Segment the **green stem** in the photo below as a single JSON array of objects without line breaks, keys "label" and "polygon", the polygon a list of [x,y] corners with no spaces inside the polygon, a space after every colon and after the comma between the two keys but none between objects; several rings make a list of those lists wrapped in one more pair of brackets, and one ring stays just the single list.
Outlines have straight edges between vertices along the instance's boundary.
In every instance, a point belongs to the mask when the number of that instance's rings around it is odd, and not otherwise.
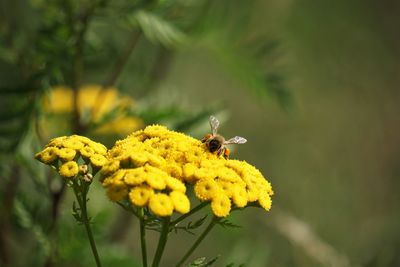
[{"label": "green stem", "polygon": [[181,216],[175,220],[171,222],[172,223],[170,224],[175,226],[180,222],[188,217],[192,215],[206,206],[211,202],[203,202],[199,204],[199,205],[194,208],[189,212]]},{"label": "green stem", "polygon": [[160,236],[157,248],[152,265],[152,267],[158,267],[161,260],[162,255],[166,244],[169,232],[170,219],[172,219],[169,217],[167,217],[163,219],[162,227]]},{"label": "green stem", "polygon": [[207,227],[198,238],[192,246],[186,253],[182,258],[176,265],[175,267],[180,267],[189,257],[198,246],[219,220],[219,218],[215,217],[213,217],[211,221]]},{"label": "green stem", "polygon": [[144,212],[142,208],[140,211],[140,237],[141,243],[142,259],[143,267],[147,267],[147,258],[146,241],[145,236],[146,232],[145,225],[144,216]]},{"label": "green stem", "polygon": [[101,265],[99,257],[95,243],[91,229],[87,211],[87,199],[88,185],[78,186],[80,185],[76,183],[78,182],[74,182],[73,187],[75,195],[81,211],[81,217],[87,233],[92,251],[94,257],[96,262],[96,267],[101,267]]}]

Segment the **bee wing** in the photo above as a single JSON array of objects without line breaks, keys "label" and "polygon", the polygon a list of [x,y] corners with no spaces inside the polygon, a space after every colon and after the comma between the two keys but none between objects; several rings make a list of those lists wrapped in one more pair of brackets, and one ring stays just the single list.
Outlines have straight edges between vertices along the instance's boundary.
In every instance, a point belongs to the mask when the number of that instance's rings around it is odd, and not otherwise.
[{"label": "bee wing", "polygon": [[224,142],[224,144],[243,144],[247,142],[248,141],[244,138],[239,136],[236,136]]},{"label": "bee wing", "polygon": [[214,135],[218,134],[217,133],[218,128],[220,123],[218,119],[215,116],[211,115],[209,119],[209,121],[213,136]]}]

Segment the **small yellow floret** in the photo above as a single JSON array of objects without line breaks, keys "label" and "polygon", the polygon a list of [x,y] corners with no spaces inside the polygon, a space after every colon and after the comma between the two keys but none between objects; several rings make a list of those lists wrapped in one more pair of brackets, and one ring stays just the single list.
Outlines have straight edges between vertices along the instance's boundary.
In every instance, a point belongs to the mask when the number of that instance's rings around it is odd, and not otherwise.
[{"label": "small yellow floret", "polygon": [[143,207],[143,206],[147,205],[148,202],[150,198],[154,193],[153,189],[148,186],[144,185],[140,186],[138,186],[133,188],[130,192],[129,194],[129,198],[133,204],[139,207]]},{"label": "small yellow floret", "polygon": [[154,189],[160,190],[165,189],[166,185],[166,183],[163,177],[160,176],[152,173],[148,173],[145,178],[148,185]]},{"label": "small yellow floret", "polygon": [[54,147],[47,147],[42,151],[36,154],[35,157],[37,159],[42,162],[46,164],[49,164],[53,162],[57,159],[58,149]]},{"label": "small yellow floret", "polygon": [[63,146],[67,148],[71,148],[72,149],[77,150],[81,149],[84,145],[83,143],[78,140],[73,136],[71,136],[63,141]]},{"label": "small yellow floret", "polygon": [[170,193],[170,197],[174,206],[174,208],[176,211],[181,213],[184,214],[190,211],[190,202],[188,198],[184,193],[177,191],[173,191]]},{"label": "small yellow floret", "polygon": [[130,156],[130,158],[133,164],[137,167],[143,166],[147,161],[148,159],[144,154],[132,153]]},{"label": "small yellow floret", "polygon": [[93,148],[92,148],[88,146],[85,146],[79,150],[80,154],[84,157],[86,158],[90,158],[95,152],[94,152]]},{"label": "small yellow floret", "polygon": [[172,202],[169,196],[165,194],[161,193],[156,193],[158,194],[155,194],[150,197],[149,206],[150,210],[155,214],[162,217],[169,216],[172,214],[174,207]]},{"label": "small yellow floret", "polygon": [[127,170],[125,175],[124,180],[127,185],[129,185],[133,186],[142,184],[145,180],[145,177],[147,174],[142,166],[141,168],[129,169]]},{"label": "small yellow floret", "polygon": [[236,185],[235,187],[234,185],[234,191],[232,197],[233,202],[237,207],[242,208],[246,206],[248,202],[248,199],[246,189],[245,191],[244,187]]},{"label": "small yellow floret", "polygon": [[106,175],[114,172],[119,169],[120,165],[120,161],[116,160],[111,160],[113,161],[109,161],[103,166],[102,170],[102,174]]},{"label": "small yellow floret", "polygon": [[107,159],[102,155],[98,154],[95,154],[90,157],[90,161],[93,166],[99,168],[103,166],[107,163]]},{"label": "small yellow floret", "polygon": [[220,195],[215,196],[212,201],[211,204],[211,208],[215,216],[220,217],[225,217],[230,214],[229,213],[231,209],[231,203],[229,199],[226,195],[222,194],[218,194]]},{"label": "small yellow floret", "polygon": [[78,164],[74,161],[70,161],[61,165],[61,166],[59,169],[59,174],[64,177],[69,178],[76,176],[78,174],[79,170]]},{"label": "small yellow floret", "polygon": [[271,207],[272,203],[272,201],[270,195],[268,193],[264,193],[262,194],[261,194],[258,200],[258,201],[261,206],[262,207],[266,210],[269,211]]},{"label": "small yellow floret", "polygon": [[68,148],[60,148],[57,153],[58,155],[62,160],[69,161],[73,160],[75,158],[76,152],[74,149]]},{"label": "small yellow floret", "polygon": [[184,183],[179,180],[175,178],[170,176],[166,176],[165,181],[168,188],[173,191],[178,191],[184,193],[186,192],[186,187]]},{"label": "small yellow floret", "polygon": [[123,183],[124,182],[116,182],[111,185],[107,187],[107,195],[111,201],[113,201],[117,202],[122,200],[125,199],[128,194],[128,190],[126,187]]},{"label": "small yellow floret", "polygon": [[212,179],[200,179],[195,185],[194,189],[196,197],[203,201],[208,200],[210,200],[221,193],[222,193],[222,191],[219,187],[217,183]]}]

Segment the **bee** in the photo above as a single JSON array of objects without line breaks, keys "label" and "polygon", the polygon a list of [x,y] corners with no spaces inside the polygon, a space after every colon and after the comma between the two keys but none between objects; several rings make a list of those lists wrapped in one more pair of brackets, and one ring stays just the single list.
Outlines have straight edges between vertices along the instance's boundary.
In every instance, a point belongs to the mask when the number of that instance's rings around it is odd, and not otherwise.
[{"label": "bee", "polygon": [[226,139],[221,135],[217,134],[218,128],[220,123],[218,119],[214,116],[210,115],[209,121],[212,133],[210,134],[205,135],[201,141],[206,144],[207,147],[210,152],[213,153],[217,152],[218,155],[223,155],[226,160],[229,157],[230,151],[226,146],[226,145],[231,144],[243,144],[247,142],[248,141],[244,138],[239,136],[236,136],[228,140],[224,140]]}]

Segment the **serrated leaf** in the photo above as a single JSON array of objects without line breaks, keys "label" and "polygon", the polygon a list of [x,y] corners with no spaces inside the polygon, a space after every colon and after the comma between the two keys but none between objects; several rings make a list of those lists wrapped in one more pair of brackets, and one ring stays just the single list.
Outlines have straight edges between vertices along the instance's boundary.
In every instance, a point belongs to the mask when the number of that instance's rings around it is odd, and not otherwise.
[{"label": "serrated leaf", "polygon": [[153,42],[160,43],[167,47],[174,47],[178,45],[183,43],[187,38],[185,34],[171,23],[165,20],[159,16],[153,13],[144,10],[140,10],[135,13],[132,19],[138,23],[146,37]]}]

